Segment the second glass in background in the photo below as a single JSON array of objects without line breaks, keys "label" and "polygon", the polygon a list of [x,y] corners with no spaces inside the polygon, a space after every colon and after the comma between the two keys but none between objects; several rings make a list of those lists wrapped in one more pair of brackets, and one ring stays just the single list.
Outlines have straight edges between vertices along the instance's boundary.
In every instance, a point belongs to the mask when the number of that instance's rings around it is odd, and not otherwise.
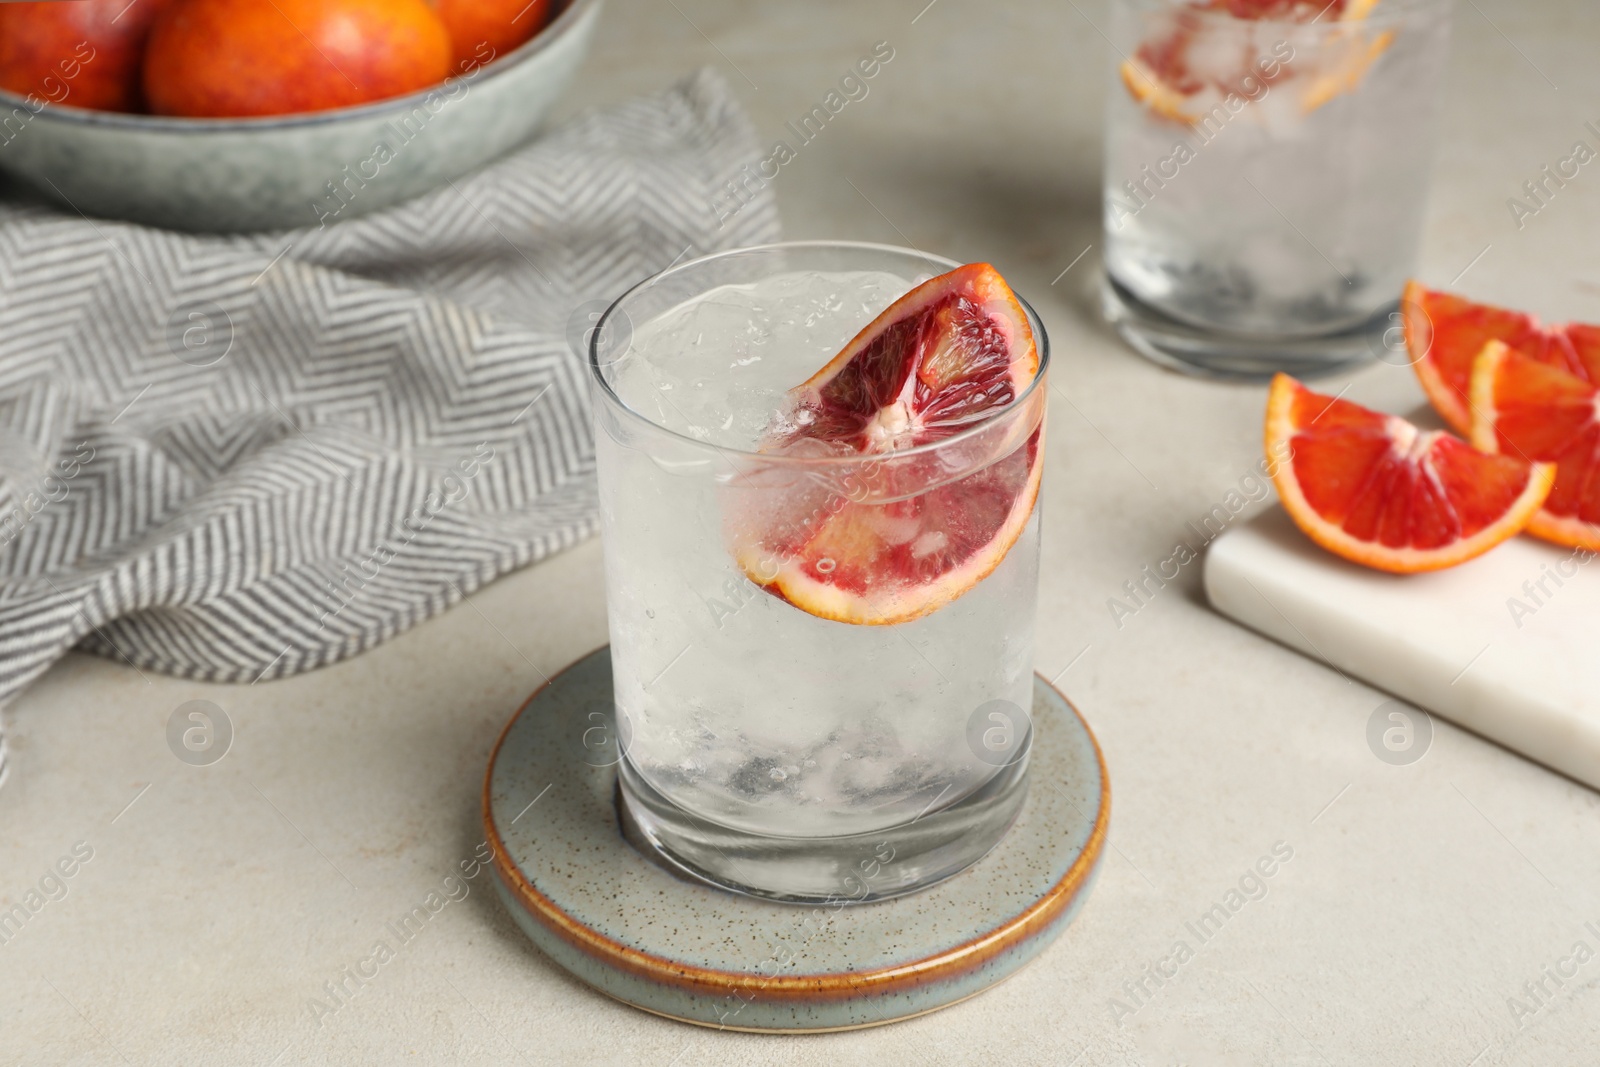
[{"label": "second glass in background", "polygon": [[1156,362],[1193,373],[1252,378],[1282,370],[1310,377],[1387,354],[1384,336],[1415,261],[1432,161],[1437,90],[1447,50],[1450,0],[1335,0],[1312,22],[1249,20],[1168,0],[1113,0],[1112,37],[1117,50],[1108,102],[1104,205],[1106,314],[1133,347]]}]

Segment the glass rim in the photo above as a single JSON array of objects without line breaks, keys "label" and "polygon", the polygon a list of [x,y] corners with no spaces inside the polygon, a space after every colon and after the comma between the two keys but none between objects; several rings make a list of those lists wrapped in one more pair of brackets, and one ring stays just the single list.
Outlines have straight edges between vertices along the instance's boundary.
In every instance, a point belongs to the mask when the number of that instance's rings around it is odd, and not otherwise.
[{"label": "glass rim", "polygon": [[1144,12],[1189,10],[1199,20],[1217,23],[1279,27],[1289,30],[1310,30],[1314,31],[1391,25],[1419,15],[1442,11],[1451,7],[1455,0],[1385,0],[1366,16],[1358,20],[1344,21],[1336,19],[1321,21],[1321,14],[1309,22],[1280,18],[1247,19],[1238,17],[1224,10],[1208,10],[1189,7],[1190,0],[1114,0],[1115,5]]},{"label": "glass rim", "polygon": [[633,420],[671,438],[704,449],[770,464],[805,466],[859,465],[864,462],[890,462],[956,447],[993,428],[1024,405],[1043,383],[1050,361],[1049,341],[1042,320],[1029,302],[1012,289],[1024,312],[1038,355],[1038,365],[1031,381],[1010,403],[953,435],[910,448],[891,452],[828,456],[794,456],[716,444],[669,428],[627,404],[607,380],[599,360],[598,345],[607,323],[629,298],[646,287],[687,270],[736,255],[804,249],[826,249],[883,252],[920,257],[953,270],[964,264],[913,248],[878,243],[837,240],[802,240],[751,245],[710,253],[664,269],[637,282],[612,301],[590,332],[586,361],[593,384],[597,386],[604,401]]}]

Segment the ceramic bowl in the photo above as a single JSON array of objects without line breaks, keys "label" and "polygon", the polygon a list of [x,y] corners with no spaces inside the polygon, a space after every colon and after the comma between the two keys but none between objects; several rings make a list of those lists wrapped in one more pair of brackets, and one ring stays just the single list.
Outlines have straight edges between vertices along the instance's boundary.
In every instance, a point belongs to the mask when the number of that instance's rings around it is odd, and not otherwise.
[{"label": "ceramic bowl", "polygon": [[587,51],[602,0],[572,0],[548,27],[523,46],[426,91],[351,108],[291,116],[236,119],[194,119],[91,111],[51,105],[0,90],[0,168],[86,215],[126,219],[168,228],[212,232],[299,228],[352,217],[413,197],[501,156],[529,139],[572,79]]}]

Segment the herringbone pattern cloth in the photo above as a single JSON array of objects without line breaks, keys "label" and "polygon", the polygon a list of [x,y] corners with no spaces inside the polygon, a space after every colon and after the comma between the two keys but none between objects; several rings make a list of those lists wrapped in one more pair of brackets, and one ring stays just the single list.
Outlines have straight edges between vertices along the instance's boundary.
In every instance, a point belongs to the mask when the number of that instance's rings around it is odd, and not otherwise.
[{"label": "herringbone pattern cloth", "polygon": [[594,530],[593,465],[584,367],[568,340],[591,306],[679,258],[775,238],[776,212],[766,191],[719,225],[725,186],[758,153],[750,128],[721,81],[705,71],[671,91],[579,120],[491,167],[398,208],[309,231],[227,238],[175,234],[34,207],[0,206],[0,703],[10,698],[74,646],[154,671],[208,680],[252,682],[314,668],[365,650],[438,612],[495,577],[574,543]]}]

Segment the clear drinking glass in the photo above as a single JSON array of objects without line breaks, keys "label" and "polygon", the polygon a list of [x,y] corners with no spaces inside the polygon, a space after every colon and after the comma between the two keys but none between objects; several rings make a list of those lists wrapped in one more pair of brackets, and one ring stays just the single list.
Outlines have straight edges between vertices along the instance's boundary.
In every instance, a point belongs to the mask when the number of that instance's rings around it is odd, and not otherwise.
[{"label": "clear drinking glass", "polygon": [[752,580],[784,564],[783,528],[848,507],[875,522],[894,523],[929,499],[972,500],[1041,459],[1048,353],[1045,332],[1031,309],[1025,311],[1040,357],[1038,375],[1012,402],[944,441],[874,456],[763,453],[759,441],[787,389],[808,379],[895,298],[957,264],[910,250],[851,243],[797,243],[736,250],[673,267],[636,287],[613,304],[591,335],[590,360],[616,710],[624,757],[619,765],[619,809],[630,840],[679,869],[731,889],[794,902],[880,899],[922,888],[961,870],[991,849],[1014,819],[1025,796],[1031,722],[1039,518],[1036,502],[1016,541],[977,584],[923,616],[884,626],[839,622],[801,609]]},{"label": "clear drinking glass", "polygon": [[1310,376],[1388,354],[1384,338],[1415,260],[1431,163],[1437,92],[1448,44],[1450,0],[1279,0],[1277,19],[1237,19],[1225,8],[1236,0],[1196,4],[1166,0],[1112,0],[1111,37],[1116,51],[1107,112],[1104,196],[1105,313],[1132,347],[1157,362],[1189,372],[1231,377],[1261,377],[1278,370]]}]

